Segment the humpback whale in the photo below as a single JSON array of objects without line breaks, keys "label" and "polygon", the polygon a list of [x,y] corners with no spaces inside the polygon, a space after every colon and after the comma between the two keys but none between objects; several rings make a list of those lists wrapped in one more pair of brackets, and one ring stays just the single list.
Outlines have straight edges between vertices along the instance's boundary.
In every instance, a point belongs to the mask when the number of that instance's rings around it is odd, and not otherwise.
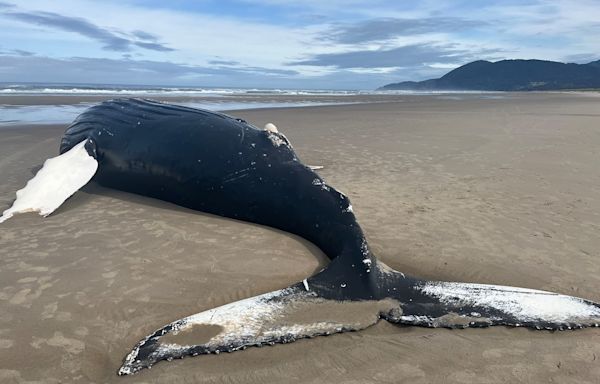
[{"label": "humpback whale", "polygon": [[0,216],[0,223],[19,213],[33,211],[45,216],[50,214],[79,189],[92,180],[104,186],[152,197],[204,212],[273,227],[300,236],[315,244],[332,261],[318,273],[286,288],[217,307],[171,322],[138,342],[126,357],[118,372],[122,375],[131,374],[163,360],[241,350],[251,346],[291,342],[297,339],[363,329],[383,320],[396,324],[451,328],[484,327],[499,325],[550,330],[562,330],[598,326],[600,322],[600,305],[585,299],[539,290],[483,284],[423,280],[392,269],[375,257],[357,220],[348,197],[327,183],[312,169],[301,162],[287,138],[271,123],[262,130],[243,120],[219,113],[141,99],[115,99],[90,107],[66,129],[60,145],[60,155],[46,161],[41,169],[17,194],[16,201]]}]

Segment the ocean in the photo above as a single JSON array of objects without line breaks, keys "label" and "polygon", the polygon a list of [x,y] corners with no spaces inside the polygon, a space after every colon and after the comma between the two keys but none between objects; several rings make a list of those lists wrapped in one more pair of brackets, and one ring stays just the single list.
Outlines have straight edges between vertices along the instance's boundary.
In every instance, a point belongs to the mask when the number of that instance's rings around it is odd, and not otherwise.
[{"label": "ocean", "polygon": [[235,88],[151,86],[103,84],[46,84],[0,83],[0,126],[27,124],[67,124],[88,107],[97,103],[103,99],[115,97],[137,97],[158,99],[192,107],[218,111],[225,111],[245,109],[317,106],[390,101],[400,96],[413,95],[438,95],[444,97],[460,98],[465,95],[474,94],[491,97],[489,92],[456,91],[434,92],[353,90],[326,90]]}]

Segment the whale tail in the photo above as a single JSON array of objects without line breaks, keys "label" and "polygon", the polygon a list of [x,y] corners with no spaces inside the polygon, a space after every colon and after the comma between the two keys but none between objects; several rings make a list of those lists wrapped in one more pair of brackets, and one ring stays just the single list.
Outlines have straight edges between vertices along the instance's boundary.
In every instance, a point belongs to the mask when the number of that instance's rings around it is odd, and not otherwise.
[{"label": "whale tail", "polygon": [[95,146],[92,140],[86,139],[60,155],[56,157],[46,160],[43,166],[27,184],[24,188],[16,192],[16,198],[11,207],[5,210],[0,218],[0,223],[6,221],[15,214],[29,212],[37,212],[43,216],[47,216],[53,212],[65,201],[78,190],[90,181],[96,172],[99,164],[95,158]]},{"label": "whale tail", "polygon": [[148,368],[162,360],[169,360],[206,354],[216,354],[241,350],[251,346],[272,345],[276,343],[289,343],[298,339],[343,332],[360,330],[375,324],[386,313],[398,307],[398,303],[393,300],[367,301],[340,301],[323,298],[313,291],[306,289],[306,285],[299,283],[291,287],[217,307],[173,322],[159,329],[139,342],[127,356],[117,374],[122,375],[132,374],[144,368]]},{"label": "whale tail", "polygon": [[393,270],[378,262],[377,268],[373,270],[373,298],[335,299],[339,292],[332,293],[331,289],[320,289],[318,281],[331,281],[329,267],[314,277],[285,289],[246,299],[202,312],[173,322],[161,328],[139,342],[126,358],[118,373],[122,375],[131,374],[161,361],[200,355],[241,350],[249,347],[293,342],[298,339],[364,329],[375,324],[381,319],[400,325],[453,328],[482,327],[498,325],[554,330],[571,329],[596,326],[600,323],[600,305],[586,300],[544,291],[502,286],[447,282],[432,282],[415,279]]},{"label": "whale tail", "polygon": [[504,286],[454,282],[419,281],[411,287],[408,300],[402,304],[402,315],[398,317],[384,317],[388,321],[399,324],[451,328],[484,327],[498,325],[550,330],[563,330],[590,327],[598,327],[600,323],[600,304],[579,298],[546,291]]}]

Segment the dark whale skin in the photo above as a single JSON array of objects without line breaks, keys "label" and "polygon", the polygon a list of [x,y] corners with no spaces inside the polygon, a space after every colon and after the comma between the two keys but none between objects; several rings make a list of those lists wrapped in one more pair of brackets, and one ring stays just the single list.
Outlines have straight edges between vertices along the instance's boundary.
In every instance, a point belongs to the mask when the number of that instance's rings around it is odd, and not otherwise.
[{"label": "dark whale skin", "polygon": [[[378,295],[370,281],[370,272],[376,261],[370,252],[362,231],[351,209],[350,201],[344,194],[329,186],[312,170],[301,163],[289,142],[282,134],[259,129],[241,119],[237,119],[223,114],[140,99],[115,99],[93,106],[80,115],[66,130],[61,142],[60,152],[64,153],[81,141],[88,139],[87,149],[100,163],[93,180],[107,187],[156,198],[199,211],[273,227],[302,237],[317,245],[331,260],[343,255],[344,263],[339,263],[341,269],[352,268],[352,275],[339,271],[347,286],[341,290],[338,283],[328,284],[336,291],[329,293],[338,298],[372,298]],[[349,276],[354,276],[355,284],[349,284]],[[371,260],[371,266],[362,262],[366,259]]]}]

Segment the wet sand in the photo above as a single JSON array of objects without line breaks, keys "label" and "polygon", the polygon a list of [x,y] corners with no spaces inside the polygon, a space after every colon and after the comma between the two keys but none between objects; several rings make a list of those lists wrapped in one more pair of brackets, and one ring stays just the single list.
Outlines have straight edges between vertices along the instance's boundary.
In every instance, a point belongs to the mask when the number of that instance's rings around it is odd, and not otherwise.
[{"label": "wet sand", "polygon": [[[56,213],[44,219],[32,214],[19,215],[0,226],[0,382],[89,383],[328,383],[409,382],[480,383],[596,383],[600,375],[600,329],[553,333],[501,327],[459,330],[399,327],[382,322],[366,330],[231,353],[164,362],[129,378],[115,376],[123,358],[139,339],[172,320],[236,300],[281,288],[303,279],[327,263],[320,251],[306,241],[276,230],[199,213],[159,201],[90,185],[66,202]],[[229,112],[259,126],[272,121],[287,135],[304,163],[325,166],[319,174],[347,195],[376,255],[396,270],[430,279],[491,283],[549,290],[600,302],[600,98],[593,94],[516,94],[501,99],[420,97],[405,97],[397,102],[356,105]],[[63,126],[0,127],[0,210],[9,206],[18,190],[46,158],[56,155]]]}]

